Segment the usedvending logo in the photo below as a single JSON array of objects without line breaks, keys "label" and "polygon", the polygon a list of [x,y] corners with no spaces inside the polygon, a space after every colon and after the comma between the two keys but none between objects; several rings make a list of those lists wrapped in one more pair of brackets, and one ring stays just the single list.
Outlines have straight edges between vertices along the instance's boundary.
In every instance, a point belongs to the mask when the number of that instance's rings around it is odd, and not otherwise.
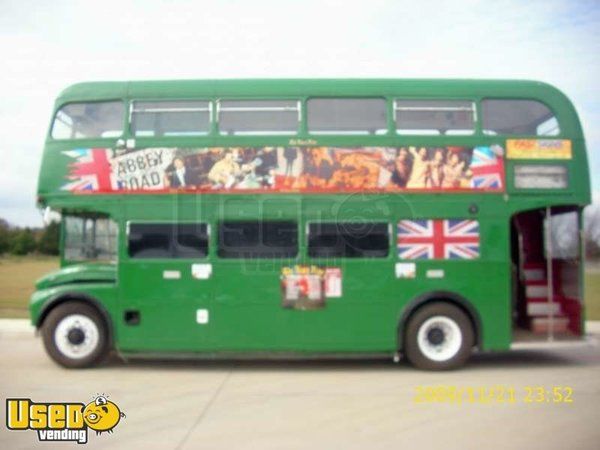
[{"label": "usedvending logo", "polygon": [[96,395],[89,404],[79,403],[55,402],[36,402],[26,398],[15,398],[6,400],[6,411],[7,429],[12,430],[36,430],[39,441],[72,441],[82,445],[88,442],[88,431],[92,430],[99,434],[106,432],[111,433],[125,415],[114,402],[108,400],[108,395]]}]

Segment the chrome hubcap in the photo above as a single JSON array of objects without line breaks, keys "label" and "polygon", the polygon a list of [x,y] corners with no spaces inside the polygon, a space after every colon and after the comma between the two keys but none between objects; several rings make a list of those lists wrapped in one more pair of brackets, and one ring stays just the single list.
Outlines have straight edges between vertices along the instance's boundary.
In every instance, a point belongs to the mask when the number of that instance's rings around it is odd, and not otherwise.
[{"label": "chrome hubcap", "polygon": [[64,355],[73,359],[79,359],[89,356],[97,347],[99,340],[99,330],[95,323],[87,316],[80,314],[73,314],[63,318],[58,324],[55,330],[54,339],[57,349]]},{"label": "chrome hubcap", "polygon": [[460,350],[462,343],[462,333],[457,323],[453,320],[445,316],[433,316],[425,321],[419,328],[417,338],[418,345],[420,350],[428,359],[439,362],[447,361],[456,355]]}]

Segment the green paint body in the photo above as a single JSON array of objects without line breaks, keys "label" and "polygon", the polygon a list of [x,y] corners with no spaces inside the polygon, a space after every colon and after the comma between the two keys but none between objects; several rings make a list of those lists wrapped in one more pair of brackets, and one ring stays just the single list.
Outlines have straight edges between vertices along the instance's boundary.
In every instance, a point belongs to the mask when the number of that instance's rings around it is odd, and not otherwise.
[{"label": "green paint body", "polygon": [[[65,212],[106,213],[119,224],[118,259],[116,264],[91,263],[74,265],[62,259],[63,271],[41,279],[30,303],[32,323],[38,324],[53,301],[80,296],[96,300],[110,318],[115,348],[124,353],[153,352],[243,352],[356,353],[395,352],[401,344],[401,320],[415,300],[441,292],[462,298],[475,312],[480,329],[479,344],[483,350],[504,350],[511,345],[511,291],[510,218],[517,212],[550,206],[571,205],[582,207],[590,202],[590,187],[585,145],[578,117],[570,101],[559,90],[542,83],[521,81],[425,80],[234,80],[226,81],[184,81],[81,83],[66,89],[56,101],[55,110],[73,101],[244,98],[305,99],[315,96],[376,96],[388,99],[389,132],[385,135],[363,136],[314,136],[307,133],[305,112],[293,144],[288,136],[219,136],[215,129],[206,137],[136,138],[136,147],[196,147],[283,146],[309,141],[311,146],[459,146],[506,145],[507,136],[484,136],[479,116],[473,136],[397,136],[393,130],[392,107],[393,98],[468,99],[478,105],[482,98],[518,98],[542,100],[555,112],[561,127],[560,135],[552,138],[572,140],[573,158],[568,160],[506,160],[506,192],[439,193],[249,194],[238,193],[198,194],[189,193],[81,195],[62,190],[70,159],[61,152],[75,148],[114,147],[116,139],[46,140],[37,193],[40,205]],[[400,219],[473,218],[480,222],[480,257],[475,260],[416,260],[416,279],[396,279],[395,225]],[[305,231],[309,222],[347,220],[357,217],[392,224],[390,251],[388,258],[323,260],[307,256]],[[297,258],[282,260],[221,259],[217,256],[216,230],[220,220],[295,220],[299,230],[299,252]],[[212,231],[207,258],[195,260],[133,260],[127,254],[127,222],[207,222]],[[342,297],[327,299],[325,308],[302,311],[282,308],[281,268],[296,265],[340,267],[342,272]],[[564,164],[569,170],[569,187],[562,190],[517,190],[513,185],[513,170],[515,163]],[[201,281],[192,277],[191,266],[196,263],[212,264],[212,277]],[[123,313],[133,310],[141,312],[141,322],[135,326],[126,324]],[[198,324],[195,318],[198,309],[209,310],[208,324]],[[180,280],[163,279],[163,271],[180,271]],[[444,278],[428,278],[427,270],[443,270]],[[126,130],[124,139],[132,137]]]}]

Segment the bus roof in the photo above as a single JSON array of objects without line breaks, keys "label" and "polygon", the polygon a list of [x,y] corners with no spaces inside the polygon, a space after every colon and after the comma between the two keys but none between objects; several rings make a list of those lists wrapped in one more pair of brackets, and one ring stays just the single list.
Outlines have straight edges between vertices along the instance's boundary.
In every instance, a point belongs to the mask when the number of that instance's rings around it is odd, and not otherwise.
[{"label": "bus roof", "polygon": [[119,98],[146,98],[208,96],[235,95],[246,96],[267,95],[271,96],[292,95],[300,96],[313,95],[403,95],[435,97],[445,96],[452,97],[462,96],[477,97],[486,96],[540,98],[544,99],[561,97],[561,101],[568,101],[567,97],[559,90],[553,86],[543,82],[527,80],[490,80],[456,79],[337,79],[231,79],[209,80],[169,80],[86,82],[74,84],[62,91],[58,98],[59,102]]}]

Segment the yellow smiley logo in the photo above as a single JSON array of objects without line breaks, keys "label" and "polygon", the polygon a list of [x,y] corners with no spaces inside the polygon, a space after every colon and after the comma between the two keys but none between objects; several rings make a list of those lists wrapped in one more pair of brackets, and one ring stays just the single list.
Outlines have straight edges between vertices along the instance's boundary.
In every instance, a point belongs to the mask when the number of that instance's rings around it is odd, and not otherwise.
[{"label": "yellow smiley logo", "polygon": [[111,433],[115,426],[119,423],[120,419],[126,417],[124,413],[120,411],[119,407],[114,403],[110,401],[104,396],[97,396],[95,399],[86,405],[83,411],[83,419],[89,428],[95,430],[98,435],[103,432],[107,432]]}]

